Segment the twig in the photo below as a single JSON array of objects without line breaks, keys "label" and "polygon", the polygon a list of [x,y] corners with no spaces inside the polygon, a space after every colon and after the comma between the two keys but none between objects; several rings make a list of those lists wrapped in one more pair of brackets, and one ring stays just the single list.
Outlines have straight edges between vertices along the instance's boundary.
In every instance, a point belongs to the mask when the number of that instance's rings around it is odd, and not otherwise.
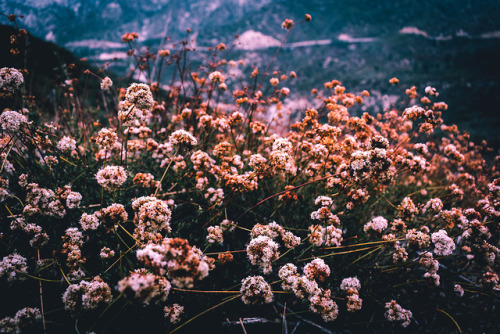
[{"label": "twig", "polygon": [[435,309],[438,311],[444,314],[450,318],[453,322],[457,328],[460,334],[461,333],[462,333],[461,329],[459,325],[455,319],[448,313],[446,311],[439,309]]},{"label": "twig", "polygon": [[105,270],[103,274],[107,273],[113,266],[117,263],[131,250],[138,245],[136,244],[132,245],[134,246],[129,247],[127,251],[122,254],[118,259]]},{"label": "twig", "polygon": [[294,334],[296,331],[298,327],[301,323],[301,321],[298,321],[295,326],[291,333],[292,334]]},{"label": "twig", "polygon": [[248,334],[247,333],[241,318],[239,318],[239,321],[242,327],[244,334]]},{"label": "twig", "polygon": [[177,327],[168,334],[170,334],[174,333],[181,329],[183,327],[197,318],[222,305],[228,302],[240,297],[240,295],[237,295],[223,301],[216,305],[202,312],[185,322],[181,325]]},{"label": "twig", "polygon": [[278,319],[272,320],[264,318],[258,317],[252,317],[250,318],[241,318],[240,317],[238,321],[230,321],[228,320],[222,323],[223,326],[228,326],[244,324],[272,324],[279,324],[280,322]]},{"label": "twig", "polygon": [[153,197],[157,197],[156,196],[161,186],[162,182],[174,159],[177,155],[178,151],[178,149],[177,149],[173,156],[170,160],[159,182],[158,186],[157,186],[155,191]]},{"label": "twig", "polygon": [[70,281],[69,281],[64,272],[61,266],[59,267],[62,274],[64,278],[68,285],[71,285]]},{"label": "twig", "polygon": [[223,291],[199,290],[184,289],[172,287],[171,289],[175,291],[189,292],[202,293],[218,293],[235,294],[239,294],[242,292],[238,291]]},{"label": "twig", "polygon": [[[306,323],[320,330],[325,333],[332,334],[334,334],[334,332],[333,332],[328,329],[323,327],[318,324],[304,318],[296,314],[293,315],[295,316],[305,323]],[[284,306],[280,303],[276,303],[281,307],[283,307]],[[291,309],[289,310],[292,312],[293,312]],[[295,329],[294,330],[295,332]]]},{"label": "twig", "polygon": [[348,251],[333,253],[328,254],[324,255],[316,256],[303,259],[299,259],[298,261],[305,261],[310,260],[316,258],[323,258],[331,256],[346,254],[362,251],[371,249],[375,248],[380,249],[380,246],[371,246],[373,247],[369,247],[352,250]]},{"label": "twig", "polygon": [[279,192],[264,199],[256,204],[245,211],[236,219],[235,220],[236,222],[247,213],[268,200],[275,197],[285,193],[289,192],[307,185],[313,183],[321,181],[333,177],[331,176],[325,176],[302,184],[286,190]]},{"label": "twig", "polygon": [[[42,286],[42,282],[43,281],[39,280],[40,292],[40,298],[41,308],[42,320],[43,330],[44,334],[46,334],[46,326],[44,309],[43,296]],[[37,251],[38,261],[40,261],[40,252],[38,248]]]},{"label": "twig", "polygon": [[286,318],[286,304],[285,302],[283,310],[282,323],[282,333],[284,334],[288,334],[288,324]]}]

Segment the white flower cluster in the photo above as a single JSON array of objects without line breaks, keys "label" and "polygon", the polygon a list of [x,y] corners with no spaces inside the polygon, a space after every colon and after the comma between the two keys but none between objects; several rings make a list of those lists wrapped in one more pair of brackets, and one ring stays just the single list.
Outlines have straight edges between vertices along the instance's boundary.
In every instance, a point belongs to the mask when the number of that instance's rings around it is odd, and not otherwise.
[{"label": "white flower cluster", "polygon": [[329,266],[325,263],[323,259],[316,258],[305,266],[303,270],[305,276],[309,278],[320,282],[324,282],[331,272]]},{"label": "white flower cluster", "polygon": [[127,174],[125,170],[122,166],[105,166],[98,171],[96,175],[97,182],[103,187],[107,190],[112,191],[116,190],[125,182],[127,178]]},{"label": "white flower cluster", "polygon": [[83,244],[83,234],[76,228],[66,228],[65,234],[62,238],[64,242],[63,247],[63,253],[67,255],[66,263],[71,269],[70,276],[78,276],[77,274],[79,270],[79,265],[85,262],[85,258],[83,258],[82,253],[80,248]]},{"label": "white flower cluster", "polygon": [[428,247],[430,244],[430,237],[428,234],[421,231],[417,231],[416,229],[412,229],[407,231],[407,233],[405,237],[407,241],[409,246],[413,246],[417,248],[418,249],[422,249]]},{"label": "white flower cluster", "polygon": [[428,152],[428,148],[426,144],[422,143],[416,143],[414,146],[415,149],[418,153],[423,154],[427,154]]},{"label": "white flower cluster", "polygon": [[319,225],[310,225],[308,229],[309,233],[308,238],[311,244],[318,247],[322,246],[324,244],[325,234],[326,229],[323,226]]},{"label": "white flower cluster", "polygon": [[78,192],[70,191],[66,196],[66,205],[68,209],[73,209],[78,208],[80,207],[80,203],[82,199],[82,195]]},{"label": "white flower cluster", "polygon": [[293,147],[292,143],[286,138],[278,138],[273,142],[272,149],[274,151],[280,151],[291,152],[291,151]]},{"label": "white flower cluster", "polygon": [[323,159],[327,157],[329,153],[327,147],[321,144],[315,144],[309,153],[311,157],[318,159]]},{"label": "white flower cluster", "polygon": [[498,285],[500,281],[500,277],[494,272],[490,271],[486,271],[482,276],[480,280],[483,287],[493,288],[496,290],[498,290],[497,284]]},{"label": "white flower cluster", "polygon": [[455,244],[452,238],[450,238],[445,230],[439,230],[439,231],[431,234],[431,239],[434,244],[434,254],[438,255],[439,256],[446,256],[452,254],[453,250],[455,250]]},{"label": "white flower cluster", "polygon": [[291,155],[292,148],[292,144],[288,139],[284,138],[277,138],[273,144],[273,149],[270,154],[270,161],[276,172],[287,172],[294,175],[296,174],[297,168],[293,159]]},{"label": "white flower cluster", "polygon": [[222,188],[219,188],[215,189],[211,187],[206,190],[206,191],[204,195],[205,198],[209,200],[211,204],[220,205],[222,205],[224,198],[224,192]]},{"label": "white flower cluster", "polygon": [[21,127],[23,124],[27,124],[28,122],[26,116],[18,112],[7,109],[0,114],[0,123],[1,125],[3,130],[7,130],[8,131],[12,134],[16,133]]},{"label": "white flower cluster", "polygon": [[342,236],[342,230],[336,226],[330,225],[325,228],[324,233],[324,242],[325,246],[332,246],[339,247],[343,239]]},{"label": "white flower cluster", "polygon": [[252,238],[256,238],[259,236],[266,236],[272,239],[274,239],[284,233],[284,228],[275,222],[272,222],[267,225],[260,224],[258,223],[252,228],[251,232],[251,236]]},{"label": "white flower cluster", "polygon": [[225,79],[225,78],[222,74],[222,73],[218,71],[214,71],[209,74],[209,80],[212,82],[221,84],[224,83]]},{"label": "white flower cluster", "polygon": [[42,214],[56,217],[61,218],[66,215],[66,211],[62,203],[56,196],[53,190],[50,189],[40,188],[38,184],[34,183],[29,183],[26,187],[27,193],[26,200],[26,204],[23,210],[23,214],[30,216],[37,214]]},{"label": "white flower cluster", "polygon": [[192,160],[194,167],[193,165],[194,170],[207,170],[213,167],[215,163],[215,160],[210,157],[207,153],[200,150],[194,152],[191,156],[191,162]]},{"label": "white flower cluster", "polygon": [[271,303],[273,300],[273,294],[270,286],[265,280],[262,276],[249,276],[242,280],[242,284],[240,290],[242,295],[242,299],[245,304],[258,304]]},{"label": "white flower cluster", "polygon": [[164,317],[169,319],[169,321],[173,324],[174,324],[178,323],[181,319],[181,315],[182,315],[184,311],[184,307],[176,303],[171,306],[165,306],[164,309]]},{"label": "white flower cluster", "polygon": [[181,129],[174,132],[169,136],[168,140],[171,146],[185,146],[192,147],[197,145],[197,139],[189,132]]},{"label": "white flower cluster", "polygon": [[349,289],[353,289],[359,291],[361,287],[361,284],[358,278],[356,277],[350,277],[348,278],[344,278],[341,283],[340,288],[341,290],[348,291]]},{"label": "white flower cluster", "polygon": [[296,281],[299,276],[297,269],[297,267],[292,263],[288,263],[283,266],[279,269],[278,275],[282,281],[282,286],[283,290],[292,290],[294,282]]},{"label": "white flower cluster", "polygon": [[309,299],[314,296],[319,294],[321,291],[318,284],[315,280],[311,279],[306,276],[302,275],[297,277],[293,283],[292,290],[296,297],[300,299]]},{"label": "white flower cluster", "polygon": [[247,254],[249,259],[252,264],[260,266],[264,273],[265,274],[272,272],[272,262],[278,259],[279,255],[279,250],[278,252],[279,245],[267,236],[261,235],[251,240],[247,247]]},{"label": "white flower cluster", "polygon": [[80,208],[80,203],[82,199],[82,195],[78,192],[72,191],[71,186],[72,185],[67,185],[65,186],[57,189],[57,193],[60,200],[64,202],[65,202],[67,208],[70,209]]},{"label": "white flower cluster", "polygon": [[165,277],[146,272],[145,270],[138,269],[118,282],[118,290],[127,297],[138,301],[144,304],[149,304],[152,300],[161,301],[165,301],[169,294],[171,288],[171,284]]},{"label": "white flower cluster", "polygon": [[223,231],[227,231],[232,232],[235,228],[235,223],[233,221],[226,219],[225,219],[220,223],[220,227]]},{"label": "white flower cluster", "polygon": [[101,81],[100,86],[100,88],[105,91],[109,90],[112,86],[113,84],[112,80],[108,77],[106,77]]},{"label": "white flower cluster", "polygon": [[153,271],[162,275],[166,274],[166,269],[167,261],[165,258],[165,251],[161,245],[155,244],[148,244],[141,249],[137,251],[136,255],[138,259],[144,263],[146,267],[150,268]]},{"label": "white flower cluster", "polygon": [[282,288],[287,291],[292,291],[297,298],[302,299],[307,299],[310,303],[310,309],[314,312],[320,314],[325,321],[332,321],[336,319],[338,314],[338,305],[331,299],[331,290],[322,290],[316,281],[322,281],[326,279],[330,273],[330,268],[320,259],[315,259],[306,265],[304,269],[304,275],[299,275],[297,268],[294,264],[288,263],[281,267],[278,274],[282,282]]},{"label": "white flower cluster", "polygon": [[208,178],[206,177],[197,176],[196,179],[196,188],[199,190],[204,190],[208,184]]},{"label": "white flower cluster", "polygon": [[91,214],[83,213],[80,219],[80,224],[82,228],[84,231],[91,230],[95,230],[99,227],[100,223],[99,220],[95,214]]},{"label": "white flower cluster", "polygon": [[388,226],[388,220],[381,216],[376,216],[378,217],[373,218],[370,222],[366,223],[363,228],[364,232],[382,233]]},{"label": "white flower cluster", "polygon": [[118,139],[118,137],[116,133],[113,129],[106,128],[102,128],[98,133],[96,140],[97,146],[98,144],[101,149],[110,149],[114,146]]},{"label": "white flower cluster", "polygon": [[267,159],[265,158],[260,154],[254,154],[250,156],[249,161],[249,166],[256,172],[260,172],[264,171],[267,165],[266,166]]},{"label": "white flower cluster", "polygon": [[69,153],[76,149],[76,141],[72,138],[68,136],[63,136],[65,137],[61,138],[57,144],[57,149],[63,152],[65,152]]},{"label": "white flower cluster", "polygon": [[323,245],[328,246],[332,246],[339,247],[343,239],[342,234],[342,230],[334,225],[330,225],[326,227],[319,225],[309,225],[309,241],[315,246],[319,247]]},{"label": "white flower cluster", "polygon": [[167,238],[158,244],[148,244],[143,248],[137,251],[137,258],[149,268],[160,275],[167,274],[173,285],[181,288],[185,287],[192,288],[195,280],[201,280],[207,276],[209,271],[209,266],[207,259],[199,249],[190,246],[187,240],[179,238]]},{"label": "white flower cluster", "polygon": [[6,317],[0,320],[0,331],[3,333],[13,333],[18,334],[31,331],[34,325],[42,319],[41,311],[37,308],[26,307],[16,312],[14,318],[10,317]]},{"label": "white flower cluster", "polygon": [[301,239],[300,237],[295,235],[291,232],[289,231],[287,231],[282,234],[282,240],[286,248],[292,249],[300,245],[301,241]]},{"label": "white flower cluster", "polygon": [[321,220],[326,221],[332,224],[338,225],[340,222],[339,218],[336,215],[332,214],[328,207],[323,206],[319,209],[311,213],[311,219],[316,220]]},{"label": "white flower cluster", "polygon": [[217,243],[222,244],[224,240],[223,237],[223,231],[221,227],[217,226],[209,226],[207,229],[208,234],[207,237],[207,241],[210,243]]},{"label": "white flower cluster", "polygon": [[23,276],[23,274],[27,274],[27,259],[17,253],[13,253],[3,258],[0,262],[0,277],[5,277],[9,283],[18,280],[23,280],[27,277]]},{"label": "white flower cluster", "polygon": [[62,299],[66,310],[68,310],[74,314],[78,313],[83,310],[92,310],[109,303],[112,298],[111,290],[108,284],[102,280],[99,276],[95,276],[91,282],[83,280],[77,284],[71,284],[64,293]]},{"label": "white flower cluster", "polygon": [[20,217],[12,221],[10,225],[11,230],[17,230],[25,232],[31,239],[29,242],[31,246],[35,248],[39,248],[47,244],[49,237],[43,230],[41,226],[33,223],[27,223],[24,218]]},{"label": "white flower cluster", "polygon": [[294,248],[301,244],[301,238],[295,235],[291,232],[286,230],[281,226],[275,222],[272,222],[267,225],[263,225],[258,223],[252,228],[251,235],[252,238],[256,238],[259,236],[266,236],[272,239],[276,239],[279,235],[280,236],[286,248]]},{"label": "white flower cluster", "polygon": [[437,198],[432,198],[426,203],[422,210],[423,213],[427,212],[427,211],[431,213],[438,213],[442,210],[443,206],[441,199]]},{"label": "white flower cluster", "polygon": [[335,320],[338,316],[338,307],[331,297],[331,290],[325,290],[320,293],[312,296],[310,299],[310,309],[314,312],[320,314],[322,318],[325,322],[330,322]]},{"label": "white flower cluster", "polygon": [[408,120],[415,120],[426,112],[426,110],[420,106],[414,105],[414,106],[406,108],[403,112],[402,117],[403,115],[403,119]]},{"label": "white flower cluster", "polygon": [[461,285],[457,284],[455,284],[454,289],[455,293],[460,297],[462,297],[464,294],[464,290]]},{"label": "white flower cluster", "polygon": [[100,252],[100,255],[101,259],[109,259],[113,257],[114,257],[115,253],[113,250],[107,247],[103,247]]},{"label": "white flower cluster", "polygon": [[114,203],[109,206],[99,211],[97,211],[93,214],[98,218],[101,225],[105,228],[107,232],[115,231],[118,227],[118,224],[123,224],[128,218],[128,214],[125,209],[123,205],[118,203]]},{"label": "white flower cluster", "polygon": [[463,162],[465,159],[464,155],[461,154],[458,150],[456,146],[452,144],[448,144],[444,149],[444,151],[445,155],[454,160],[458,162],[459,164]]},{"label": "white flower cluster", "polygon": [[406,217],[411,219],[412,218],[418,213],[418,209],[410,197],[405,197],[402,201],[400,205],[398,207],[399,213],[401,216]]},{"label": "white flower cluster", "polygon": [[440,284],[440,277],[437,273],[439,269],[439,262],[433,258],[433,257],[432,253],[426,252],[421,255],[419,262],[427,271],[424,275],[424,277],[430,279],[435,286],[439,286]]},{"label": "white flower cluster", "polygon": [[332,197],[324,196],[319,196],[315,199],[314,204],[318,206],[328,207],[332,207],[333,205],[333,200],[330,198]]},{"label": "white flower cluster", "polygon": [[355,171],[361,170],[367,168],[370,164],[370,160],[369,162],[370,155],[368,151],[363,151],[357,150],[351,154],[352,159],[351,164],[351,168]]},{"label": "white flower cluster", "polygon": [[359,296],[359,291],[361,287],[360,281],[355,277],[344,278],[340,286],[340,289],[346,292],[347,296],[347,312],[354,312],[360,310],[362,306],[362,300]]},{"label": "white flower cluster", "polygon": [[[9,184],[9,180],[8,179],[4,179],[0,177],[0,202],[4,202],[5,200],[9,195],[8,188]],[[0,159],[4,159],[1,155],[0,158]]]},{"label": "white flower cluster", "polygon": [[125,126],[130,126],[137,122],[145,122],[154,104],[154,100],[149,85],[134,83],[129,86],[126,92],[125,100],[120,102],[119,106],[118,117],[120,121],[122,121]]},{"label": "white flower cluster", "polygon": [[23,84],[24,78],[20,71],[14,68],[4,67],[0,69],[0,91],[5,92],[3,93],[11,94]]},{"label": "white flower cluster", "polygon": [[160,200],[155,197],[145,196],[134,200],[132,203],[132,207],[136,213],[134,219],[136,226],[134,233],[134,237],[142,241],[144,240],[153,241],[158,233],[164,232],[169,233],[171,232],[170,222],[172,213],[166,201]]},{"label": "white flower cluster", "polygon": [[431,96],[438,97],[439,95],[439,94],[436,89],[436,88],[430,86],[426,86],[424,92],[425,90],[425,93]]},{"label": "white flower cluster", "polygon": [[392,301],[386,303],[385,308],[386,308],[385,317],[388,320],[392,322],[401,322],[402,327],[406,327],[411,323],[412,313],[412,312],[401,307],[396,301],[392,300]]},{"label": "white flower cluster", "polygon": [[334,207],[333,201],[330,197],[326,196],[320,196],[315,199],[315,205],[320,206],[319,209],[311,213],[311,219],[316,220],[322,220],[326,222],[330,225],[340,226],[340,219],[330,211],[335,208]]},{"label": "white flower cluster", "polygon": [[134,104],[136,108],[144,110],[150,110],[153,106],[154,102],[150,88],[148,85],[140,83],[132,83],[127,89],[125,96],[125,100],[130,103]]},{"label": "white flower cluster", "polygon": [[328,266],[324,267],[323,275],[314,275],[312,266],[308,268],[309,277],[305,275],[299,275],[296,266],[291,263],[287,263],[279,270],[278,274],[282,281],[282,289],[289,291],[293,291],[296,297],[300,299],[309,299],[313,296],[319,294],[321,291],[317,283],[314,279],[315,276],[321,277],[325,277],[324,275]]},{"label": "white flower cluster", "polygon": [[258,184],[256,180],[255,181],[255,176],[252,172],[248,171],[243,174],[235,174],[229,173],[224,175],[224,179],[227,187],[231,188],[235,192],[247,192],[252,191],[258,188]]},{"label": "white flower cluster", "polygon": [[405,248],[403,247],[401,247],[396,244],[395,247],[394,254],[393,252],[392,258],[394,263],[402,263],[406,262],[408,258],[408,254]]}]

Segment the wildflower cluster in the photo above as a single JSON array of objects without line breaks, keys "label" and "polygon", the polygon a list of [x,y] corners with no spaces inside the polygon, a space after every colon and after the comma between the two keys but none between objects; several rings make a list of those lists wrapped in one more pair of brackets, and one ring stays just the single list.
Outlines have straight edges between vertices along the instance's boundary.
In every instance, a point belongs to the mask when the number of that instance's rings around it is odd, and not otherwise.
[{"label": "wildflower cluster", "polygon": [[[424,329],[445,302],[451,314],[469,304],[472,317],[482,317],[497,306],[487,296],[499,296],[500,157],[494,157],[486,143],[475,143],[455,126],[442,123],[447,106],[433,87],[404,89],[400,102],[378,114],[362,107],[370,92],[351,92],[338,80],[329,81],[314,91],[310,109],[287,110],[286,102],[294,94],[287,86],[288,80],[300,80],[299,73],[253,67],[251,73],[233,74],[244,60],[226,60],[225,43],[216,44],[200,66],[185,64],[194,49],[187,40],[154,50],[134,48],[140,35],[128,32],[122,38],[146,83],[127,84],[106,77],[99,80],[102,108],[94,109],[81,103],[87,95],[79,95],[77,74],[59,86],[65,99],[52,123],[40,116],[35,102],[15,103],[0,114],[0,253],[0,281],[7,297],[19,296],[25,311],[6,305],[9,311],[0,322],[0,332],[18,332],[31,325],[40,329],[40,314],[51,320],[54,313],[66,311],[79,321],[80,331],[105,330],[104,319],[141,317],[144,323],[183,325],[198,319],[208,311],[240,300],[240,307],[224,313],[231,320],[245,316],[239,310],[267,317],[282,303],[295,309],[310,323],[332,322],[348,332],[361,321],[383,331],[394,324]],[[18,69],[0,69],[0,99],[17,94],[27,102],[32,97],[22,95],[23,76]],[[176,69],[168,90],[160,82],[161,68]],[[43,289],[43,301],[58,311],[43,312],[34,308]],[[282,26],[287,33],[301,23],[286,19]],[[221,301],[217,294],[235,294]],[[389,82],[402,86],[395,77]]]},{"label": "wildflower cluster", "polygon": [[24,82],[24,78],[22,74],[18,69],[4,67],[0,69],[0,93],[3,95],[11,95],[22,86]]}]

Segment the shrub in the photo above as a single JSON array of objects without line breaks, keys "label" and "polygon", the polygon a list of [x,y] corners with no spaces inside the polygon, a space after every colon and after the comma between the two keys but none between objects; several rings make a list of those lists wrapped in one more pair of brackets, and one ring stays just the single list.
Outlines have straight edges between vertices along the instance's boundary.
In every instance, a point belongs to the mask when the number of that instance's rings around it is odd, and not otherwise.
[{"label": "shrub", "polygon": [[[54,322],[88,331],[111,329],[124,332],[141,324],[166,327],[168,319],[179,330],[196,318],[201,323],[217,323],[257,315],[265,324],[279,315],[283,322],[306,318],[320,328],[384,330],[409,326],[412,330],[491,329],[495,320],[488,318],[498,304],[498,270],[500,198],[499,156],[491,159],[486,143],[475,144],[455,126],[444,125],[441,116],[447,107],[433,87],[402,89],[401,102],[379,114],[361,113],[359,107],[369,92],[351,93],[337,79],[323,84],[323,89],[313,89],[315,107],[288,113],[283,102],[290,92],[285,83],[300,77],[277,70],[255,68],[248,79],[229,76],[229,68],[238,64],[225,58],[230,52],[220,45],[213,48],[213,56],[192,72],[187,56],[193,53],[186,40],[175,44],[168,52],[135,49],[136,34],[126,34],[122,40],[130,46],[129,55],[138,59],[137,72],[148,74],[146,82],[120,88],[87,69],[84,80],[100,80],[105,108],[99,112],[105,124],[94,118],[98,111],[85,106],[85,90],[81,91],[74,76],[58,87],[63,97],[53,118],[34,117],[38,110],[35,102],[26,99],[20,70],[2,68],[2,94],[19,97],[9,110],[1,112],[1,248],[0,276],[4,296],[17,297],[14,305],[6,305],[0,330],[17,331],[27,322],[44,328]],[[174,70],[172,85],[160,90],[161,66],[152,67],[155,61]],[[26,313],[24,321],[7,316],[28,305],[39,309]],[[199,318],[217,307],[225,311],[221,316]],[[295,29],[301,22],[284,21],[284,29]],[[307,311],[296,316],[290,309]]]}]

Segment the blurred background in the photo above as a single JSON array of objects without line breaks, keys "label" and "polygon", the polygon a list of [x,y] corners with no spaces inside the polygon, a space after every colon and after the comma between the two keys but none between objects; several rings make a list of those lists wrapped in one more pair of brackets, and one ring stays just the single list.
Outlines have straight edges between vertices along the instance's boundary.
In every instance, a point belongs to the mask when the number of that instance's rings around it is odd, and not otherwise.
[{"label": "blurred background", "polygon": [[[0,11],[5,14],[25,15],[18,19],[19,28],[24,28],[36,37],[55,44],[45,44],[32,38],[32,44],[39,43],[40,50],[31,52],[38,55],[39,61],[47,64],[43,57],[56,59],[47,66],[39,66],[39,72],[58,66],[58,60],[68,57],[65,48],[78,58],[86,57],[90,63],[122,77],[126,76],[132,65],[131,58],[126,56],[127,45],[121,42],[121,36],[129,31],[138,33],[140,46],[151,46],[153,51],[187,38],[196,51],[192,70],[196,70],[196,56],[200,60],[212,53],[207,49],[222,42],[227,45],[227,60],[243,60],[245,64],[233,69],[231,81],[243,83],[247,78],[253,64],[264,69],[287,33],[280,27],[285,18],[302,21],[305,13],[312,14],[312,21],[294,26],[271,70],[280,70],[284,73],[294,70],[299,78],[286,83],[292,91],[285,103],[302,111],[313,100],[310,94],[311,88],[322,88],[324,82],[338,79],[352,92],[358,93],[366,88],[372,95],[363,108],[370,111],[380,111],[394,103],[401,92],[399,88],[389,85],[388,80],[393,77],[400,78],[400,89],[416,85],[421,93],[428,84],[440,91],[439,98],[448,103],[449,109],[443,115],[445,122],[457,124],[461,129],[469,131],[474,141],[485,139],[498,150],[500,144],[500,0],[468,0],[315,0],[301,1],[279,0],[185,0],[181,1],[153,0],[144,1],[130,0],[0,0]],[[3,47],[0,56],[2,66],[7,66],[8,49]],[[7,42],[9,28],[2,26],[1,43]],[[5,17],[1,24],[12,26]],[[192,32],[185,37],[188,27]]]}]

